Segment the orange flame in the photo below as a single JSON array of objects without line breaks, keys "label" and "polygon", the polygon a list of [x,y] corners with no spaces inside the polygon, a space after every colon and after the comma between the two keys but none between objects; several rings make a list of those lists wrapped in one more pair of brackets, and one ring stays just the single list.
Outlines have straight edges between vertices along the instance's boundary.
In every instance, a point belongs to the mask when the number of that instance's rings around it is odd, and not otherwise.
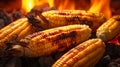
[{"label": "orange flame", "polygon": [[38,6],[44,4],[44,3],[48,3],[50,7],[53,7],[54,5],[54,0],[34,0],[35,5],[33,6]]},{"label": "orange flame", "polygon": [[63,1],[61,0],[61,2],[58,7],[59,10],[67,10],[65,9],[70,10],[74,10],[75,8],[75,1],[71,0],[72,1],[68,0]]},{"label": "orange flame", "polygon": [[25,13],[29,12],[34,6],[34,1],[32,0],[22,0],[22,8]]},{"label": "orange flame", "polygon": [[54,0],[22,0],[22,9],[25,13],[30,12],[30,11],[33,7],[41,5],[45,3],[48,3],[50,7],[53,7],[54,5]]},{"label": "orange flame", "polygon": [[[75,0],[63,0],[65,1],[61,0],[22,0],[22,8],[26,14],[27,13],[30,12],[30,11],[33,7],[42,5],[46,3],[50,4],[49,5],[49,7],[54,7],[58,9],[59,10],[74,10],[79,7],[82,7],[83,9],[82,5],[83,6],[85,2],[85,0],[79,0],[81,1]],[[91,2],[91,6],[89,10],[88,11],[95,13],[102,13],[109,19],[111,17],[110,2],[112,0],[90,0]],[[87,2],[85,5],[88,5],[89,6]],[[80,4],[81,2],[82,4],[83,5]],[[78,8],[80,9],[82,8]]]},{"label": "orange flame", "polygon": [[110,3],[111,0],[91,0],[91,4],[92,4],[91,8],[88,10],[95,13],[102,13],[108,18],[112,17],[111,16]]}]

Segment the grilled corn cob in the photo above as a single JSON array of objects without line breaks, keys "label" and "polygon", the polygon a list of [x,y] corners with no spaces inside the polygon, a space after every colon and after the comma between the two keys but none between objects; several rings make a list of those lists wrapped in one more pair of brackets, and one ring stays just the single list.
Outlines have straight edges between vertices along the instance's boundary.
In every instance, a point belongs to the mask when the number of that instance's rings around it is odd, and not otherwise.
[{"label": "grilled corn cob", "polygon": [[34,30],[34,29],[30,23],[29,23],[27,18],[23,18],[19,19],[13,22],[0,30],[0,52],[4,52],[2,51],[7,48],[7,45],[4,43],[10,41],[14,38],[18,39],[18,40],[29,34],[30,34],[35,31]]},{"label": "grilled corn cob", "polygon": [[101,14],[88,12],[83,10],[50,10],[52,11],[48,11],[41,13],[43,14],[38,14],[35,19],[39,19],[37,20],[42,21],[35,24],[41,26],[41,28],[46,29],[55,27],[67,25],[74,24],[85,24],[91,26],[89,27],[93,29],[93,31],[97,29],[102,23],[106,21],[106,20],[105,16]]},{"label": "grilled corn cob", "polygon": [[29,35],[24,38],[20,40],[21,45],[15,45],[11,48],[8,50],[7,51],[7,52],[9,55],[18,56],[35,57],[43,56],[48,55],[50,55],[52,53],[62,51],[68,48],[76,45],[77,44],[86,40],[90,37],[91,33],[91,28],[90,30],[89,26],[85,25],[69,25],[67,26],[59,27],[55,28],[42,31],[34,33],[34,34]]},{"label": "grilled corn cob", "polygon": [[66,53],[59,59],[54,63],[52,67],[94,67],[94,66],[100,59],[104,53],[105,51],[105,45],[103,41],[102,43],[102,40],[97,38],[95,39],[91,39],[86,41],[82,43],[70,50]]},{"label": "grilled corn cob", "polygon": [[115,16],[111,18],[99,27],[97,30],[96,36],[99,38],[100,38],[104,41],[108,41],[116,36],[120,31],[120,16]]}]

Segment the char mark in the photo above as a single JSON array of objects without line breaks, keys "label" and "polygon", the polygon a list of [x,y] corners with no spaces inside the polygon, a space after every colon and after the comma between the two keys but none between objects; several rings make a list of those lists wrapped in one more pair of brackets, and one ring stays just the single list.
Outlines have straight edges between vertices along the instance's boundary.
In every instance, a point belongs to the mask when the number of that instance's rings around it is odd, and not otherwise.
[{"label": "char mark", "polygon": [[65,34],[67,33],[63,33],[55,38],[55,41],[64,40],[62,39],[70,38],[74,38],[76,35],[76,31],[70,31],[70,33]]}]

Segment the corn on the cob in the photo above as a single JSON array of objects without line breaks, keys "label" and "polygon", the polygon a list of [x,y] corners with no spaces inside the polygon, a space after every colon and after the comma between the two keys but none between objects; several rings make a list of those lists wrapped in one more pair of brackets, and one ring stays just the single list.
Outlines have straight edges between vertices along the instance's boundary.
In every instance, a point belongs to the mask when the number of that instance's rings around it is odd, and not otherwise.
[{"label": "corn on the cob", "polygon": [[[26,36],[26,37],[20,40],[21,43],[21,45],[14,45],[14,46],[7,51],[9,53],[14,56],[20,56],[35,57],[43,56],[48,55],[52,53],[62,51],[69,47],[74,46],[77,44],[86,40],[90,37],[91,33],[91,28],[90,30],[89,26],[85,25],[70,25],[66,26],[60,27],[55,28],[42,31],[34,33],[34,34]],[[23,45],[25,46],[20,46]]]},{"label": "corn on the cob", "polygon": [[[44,12],[40,15],[36,16],[36,20],[37,19],[41,21],[40,23],[35,23],[40,26],[44,29],[52,28],[55,27],[67,25],[74,24],[85,24],[90,26],[90,28],[93,28],[91,29],[96,30],[102,23],[106,21],[106,20],[105,16],[101,14],[88,12],[83,10],[53,10]],[[48,22],[46,22],[47,19]],[[46,21],[45,19],[46,17]]]},{"label": "corn on the cob", "polygon": [[33,33],[34,31],[34,29],[30,23],[29,23],[27,18],[21,18],[17,20],[8,25],[0,30],[0,52],[4,52],[2,51],[8,46],[4,43],[10,41],[16,36],[17,36],[16,39],[18,39],[18,40],[29,34]]},{"label": "corn on the cob", "polygon": [[86,41],[82,43],[70,50],[66,53],[59,59],[54,63],[52,67],[94,67],[94,66],[100,59],[104,53],[105,51],[105,45],[103,41],[102,43],[102,40],[98,38],[94,39],[91,39]]},{"label": "corn on the cob", "polygon": [[115,16],[111,18],[99,27],[97,30],[96,36],[99,38],[100,38],[104,41],[107,41],[115,37],[120,31],[120,16]]}]

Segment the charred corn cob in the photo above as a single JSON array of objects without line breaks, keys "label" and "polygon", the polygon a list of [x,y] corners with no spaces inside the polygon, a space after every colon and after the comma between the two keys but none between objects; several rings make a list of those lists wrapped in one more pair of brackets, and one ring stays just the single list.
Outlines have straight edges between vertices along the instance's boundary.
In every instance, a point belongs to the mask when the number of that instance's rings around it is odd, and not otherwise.
[{"label": "charred corn cob", "polygon": [[10,41],[14,38],[18,39],[18,40],[29,34],[32,34],[30,33],[34,32],[34,30],[31,24],[29,23],[27,18],[23,18],[19,19],[13,22],[0,30],[0,52],[4,52],[2,51],[8,46],[4,43]]},{"label": "charred corn cob", "polygon": [[66,53],[59,59],[54,63],[52,67],[94,67],[94,66],[100,59],[103,55],[105,51],[105,45],[103,41],[102,43],[102,40],[97,38],[95,39],[91,39],[86,41],[82,43],[70,50]]},{"label": "charred corn cob", "polygon": [[47,11],[42,13],[42,14],[37,15],[36,18],[37,19],[40,21],[42,21],[35,24],[38,25],[42,27],[44,29],[52,28],[55,27],[67,25],[74,24],[85,24],[90,26],[90,28],[93,28],[91,29],[96,30],[102,23],[106,21],[106,20],[105,16],[101,14],[88,12],[83,10],[50,10],[52,11]]},{"label": "charred corn cob", "polygon": [[[67,26],[59,27],[46,30],[34,33],[34,34],[29,35],[24,38],[20,40],[21,44],[22,45],[15,45],[11,48],[8,50],[7,51],[7,52],[9,55],[18,56],[35,57],[36,57],[48,55],[52,53],[62,51],[72,46],[76,46],[75,45],[86,40],[90,37],[91,33],[91,28],[90,30],[89,26],[85,25],[69,25]],[[25,46],[22,46],[23,45]]]},{"label": "charred corn cob", "polygon": [[115,16],[111,18],[99,27],[97,30],[96,36],[100,38],[104,41],[107,41],[113,38],[118,34],[119,34],[120,30],[120,16]]}]

